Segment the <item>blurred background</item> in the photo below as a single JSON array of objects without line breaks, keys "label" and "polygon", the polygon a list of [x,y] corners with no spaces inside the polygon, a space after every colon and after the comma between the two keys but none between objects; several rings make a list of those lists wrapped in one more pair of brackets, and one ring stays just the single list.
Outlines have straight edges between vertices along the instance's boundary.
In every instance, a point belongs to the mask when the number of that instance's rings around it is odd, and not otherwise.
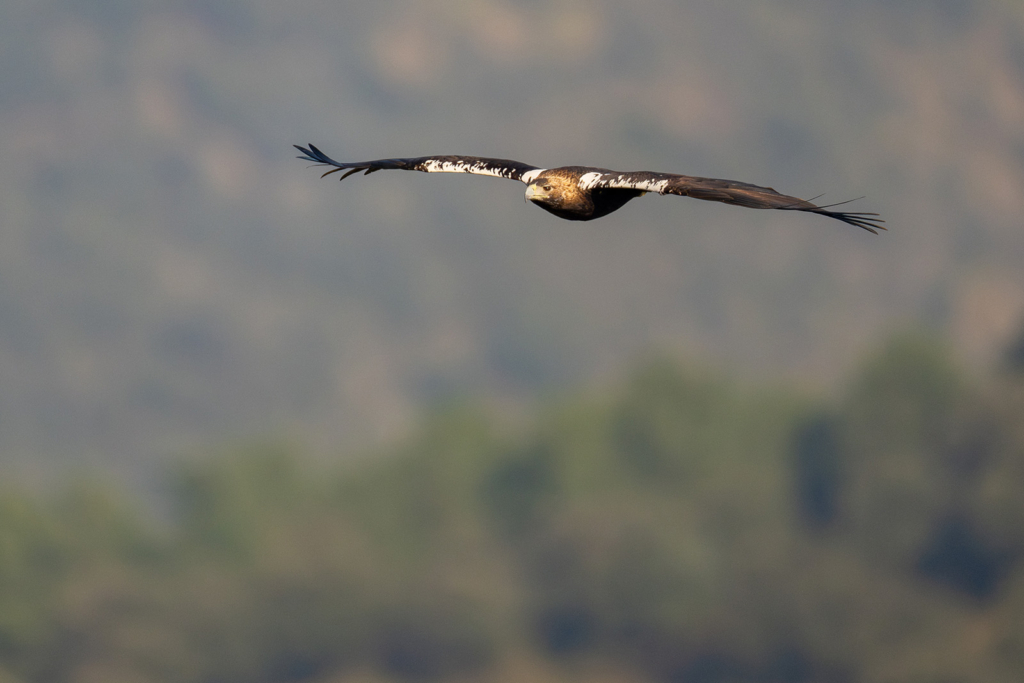
[{"label": "blurred background", "polygon": [[[0,682],[564,681],[660,683],[967,682],[1024,681],[1024,6],[1014,0],[512,1],[0,0]],[[312,143],[341,161],[451,153],[510,158],[543,167],[575,164],[733,178],[831,202],[866,196],[851,209],[880,212],[892,230],[878,237],[824,218],[649,196],[596,223],[568,223],[523,203],[522,185],[473,176],[385,173],[330,183],[294,157],[293,143]]]}]

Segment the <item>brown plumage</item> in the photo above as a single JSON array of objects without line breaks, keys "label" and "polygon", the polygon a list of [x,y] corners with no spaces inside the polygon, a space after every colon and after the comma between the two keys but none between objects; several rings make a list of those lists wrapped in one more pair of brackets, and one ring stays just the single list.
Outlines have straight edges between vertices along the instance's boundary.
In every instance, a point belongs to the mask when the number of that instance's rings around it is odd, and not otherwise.
[{"label": "brown plumage", "polygon": [[885,228],[877,213],[833,211],[834,207],[844,203],[818,206],[809,201],[779,193],[771,188],[736,181],[643,171],[637,172],[619,172],[601,168],[573,166],[543,169],[512,160],[462,156],[443,156],[388,159],[346,163],[334,161],[312,145],[306,148],[295,145],[302,154],[299,158],[332,168],[322,175],[326,176],[343,170],[342,179],[362,170],[366,174],[385,169],[470,173],[519,180],[527,185],[526,198],[547,211],[563,219],[585,221],[599,218],[617,210],[631,200],[648,192],[684,196],[752,208],[809,212],[835,219],[876,234]]},{"label": "brown plumage", "polygon": [[527,199],[554,215],[569,220],[591,220],[602,217],[620,208],[633,198],[643,196],[646,192],[642,190],[630,189],[608,189],[600,187],[585,190],[580,187],[579,180],[585,174],[594,170],[586,167],[564,167],[545,171],[527,188]]}]

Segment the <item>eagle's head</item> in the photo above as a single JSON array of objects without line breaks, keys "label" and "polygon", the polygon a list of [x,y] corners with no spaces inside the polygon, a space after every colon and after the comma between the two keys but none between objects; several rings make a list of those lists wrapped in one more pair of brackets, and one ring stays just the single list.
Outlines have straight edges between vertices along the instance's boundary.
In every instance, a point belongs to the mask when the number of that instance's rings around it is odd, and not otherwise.
[{"label": "eagle's head", "polygon": [[526,199],[548,210],[561,208],[566,202],[565,180],[557,177],[543,176],[538,178],[526,188]]},{"label": "eagle's head", "polygon": [[[551,169],[528,185],[526,192],[526,199],[541,208],[561,218],[569,220],[590,220],[608,212],[595,211],[595,206],[591,190],[581,188],[578,181],[582,171],[573,167],[559,169]],[[624,204],[627,199],[618,203],[614,208]]]}]

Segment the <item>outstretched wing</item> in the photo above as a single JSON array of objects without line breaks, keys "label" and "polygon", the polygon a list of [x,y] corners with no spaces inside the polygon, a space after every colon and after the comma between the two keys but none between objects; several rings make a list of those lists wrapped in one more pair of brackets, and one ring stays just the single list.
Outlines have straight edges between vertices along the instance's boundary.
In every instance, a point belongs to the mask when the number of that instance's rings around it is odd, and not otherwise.
[{"label": "outstretched wing", "polygon": [[829,210],[840,204],[818,206],[809,201],[781,194],[773,189],[736,181],[651,172],[630,172],[622,173],[608,171],[586,173],[579,181],[581,188],[629,189],[691,197],[699,199],[715,201],[751,208],[789,210],[811,212],[839,220],[877,234],[877,229],[886,230],[877,213],[835,211]]},{"label": "outstretched wing", "polygon": [[329,158],[311,143],[308,148],[294,145],[303,155],[296,158],[314,162],[314,164],[334,167],[324,173],[322,177],[341,171],[345,171],[339,179],[342,180],[352,174],[363,171],[367,174],[386,169],[415,170],[425,172],[467,173],[505,178],[529,182],[538,174],[529,172],[543,170],[530,165],[511,160],[466,156],[432,156],[413,158],[381,159],[372,161],[342,163]]}]

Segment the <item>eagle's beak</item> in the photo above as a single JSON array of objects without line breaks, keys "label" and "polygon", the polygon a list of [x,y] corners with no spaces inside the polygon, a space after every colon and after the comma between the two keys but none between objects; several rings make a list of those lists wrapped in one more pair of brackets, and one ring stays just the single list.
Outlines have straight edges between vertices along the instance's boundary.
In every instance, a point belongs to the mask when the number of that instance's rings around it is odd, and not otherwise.
[{"label": "eagle's beak", "polygon": [[532,184],[527,187],[525,196],[528,201],[533,201],[537,198],[541,198],[545,196],[542,190],[535,184]]}]

